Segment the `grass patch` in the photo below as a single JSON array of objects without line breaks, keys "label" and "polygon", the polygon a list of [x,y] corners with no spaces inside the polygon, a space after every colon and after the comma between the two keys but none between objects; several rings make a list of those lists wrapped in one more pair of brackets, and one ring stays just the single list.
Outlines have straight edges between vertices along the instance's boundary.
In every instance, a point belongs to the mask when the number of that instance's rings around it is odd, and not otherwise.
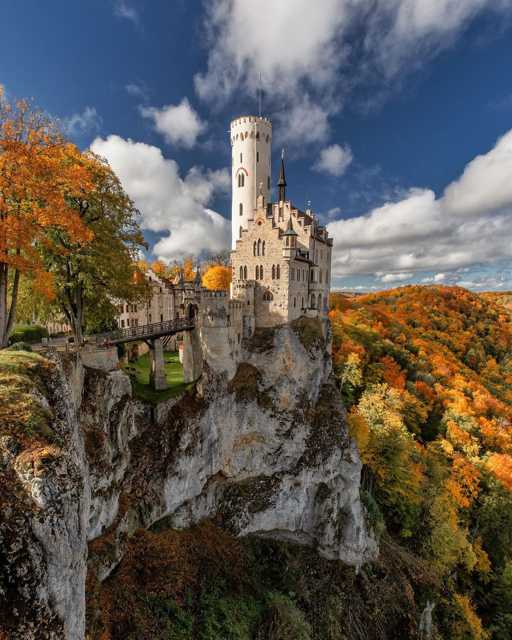
[{"label": "grass patch", "polygon": [[49,371],[51,365],[49,361],[35,353],[20,351],[0,350],[0,435],[7,435],[14,436],[21,440],[32,440],[35,436],[51,441],[54,434],[50,426],[52,416],[50,411],[42,406],[38,398],[39,394],[46,396],[47,392],[44,377]]},{"label": "grass patch", "polygon": [[130,377],[134,394],[138,399],[153,405],[179,395],[192,386],[184,382],[183,368],[179,360],[179,356],[177,352],[164,352],[165,370],[167,383],[169,386],[166,390],[156,391],[150,386],[150,358],[148,352],[136,360],[123,365],[123,369]]}]

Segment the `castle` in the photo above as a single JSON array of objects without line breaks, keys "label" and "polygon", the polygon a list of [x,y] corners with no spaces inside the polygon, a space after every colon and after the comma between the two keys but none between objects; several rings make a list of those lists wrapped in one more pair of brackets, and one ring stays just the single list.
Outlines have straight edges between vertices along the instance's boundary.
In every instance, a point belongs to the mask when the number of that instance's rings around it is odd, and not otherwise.
[{"label": "castle", "polygon": [[287,198],[284,156],[281,159],[276,202],[271,202],[271,167],[272,125],[268,117],[244,116],[232,120],[230,130],[232,153],[232,247],[231,256],[232,280],[230,291],[209,291],[201,287],[199,274],[193,282],[178,281],[171,283],[149,271],[147,275],[152,293],[148,305],[121,304],[117,326],[123,328],[164,321],[187,314],[196,317],[196,331],[184,336],[186,379],[194,379],[203,360],[214,362],[221,368],[231,368],[228,363],[236,363],[240,359],[242,338],[251,338],[257,328],[277,326],[297,319],[302,316],[327,318],[330,283],[332,240],[309,208],[302,212]]}]

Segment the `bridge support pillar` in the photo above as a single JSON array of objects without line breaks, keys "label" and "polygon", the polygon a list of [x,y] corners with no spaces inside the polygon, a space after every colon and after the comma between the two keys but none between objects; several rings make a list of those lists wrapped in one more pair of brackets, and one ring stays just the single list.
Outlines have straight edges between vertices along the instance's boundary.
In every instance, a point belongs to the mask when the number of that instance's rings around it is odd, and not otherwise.
[{"label": "bridge support pillar", "polygon": [[183,340],[183,364],[184,382],[187,383],[195,382],[202,374],[203,362],[203,357],[199,333],[197,328],[184,333]]},{"label": "bridge support pillar", "polygon": [[155,391],[163,390],[168,388],[165,371],[165,364],[163,346],[162,340],[158,338],[150,341],[150,384]]}]

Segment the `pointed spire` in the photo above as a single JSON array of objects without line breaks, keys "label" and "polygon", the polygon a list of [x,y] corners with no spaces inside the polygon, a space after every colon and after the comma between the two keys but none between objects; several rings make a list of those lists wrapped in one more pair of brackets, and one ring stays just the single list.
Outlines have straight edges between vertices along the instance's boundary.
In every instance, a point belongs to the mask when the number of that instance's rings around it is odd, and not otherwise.
[{"label": "pointed spire", "polygon": [[278,199],[280,202],[285,201],[286,197],[286,187],[287,185],[285,176],[284,155],[284,147],[281,154],[281,162],[279,178],[278,183],[279,192]]}]

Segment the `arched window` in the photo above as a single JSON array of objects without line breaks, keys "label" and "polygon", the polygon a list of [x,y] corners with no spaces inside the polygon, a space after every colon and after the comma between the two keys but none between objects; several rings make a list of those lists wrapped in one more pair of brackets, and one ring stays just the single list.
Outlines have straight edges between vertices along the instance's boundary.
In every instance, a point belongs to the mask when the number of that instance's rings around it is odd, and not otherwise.
[{"label": "arched window", "polygon": [[244,280],[247,280],[247,266],[244,266]]},{"label": "arched window", "polygon": [[239,205],[239,215],[242,216],[243,214],[243,205],[241,202]]},{"label": "arched window", "polygon": [[259,153],[257,150],[256,155],[256,161],[258,164],[259,160]]},{"label": "arched window", "polygon": [[304,309],[304,299],[302,296],[302,307],[300,308]]},{"label": "arched window", "polygon": [[296,308],[296,299],[294,296],[293,301],[293,307]]},{"label": "arched window", "polygon": [[259,266],[256,266],[255,269],[255,279],[258,280],[259,278]]},{"label": "arched window", "polygon": [[319,283],[322,283],[322,271],[320,268],[319,273]]},{"label": "arched window", "polygon": [[261,252],[261,241],[262,240],[258,239],[257,244],[257,255],[260,256]]},{"label": "arched window", "polygon": [[272,279],[275,279],[276,272],[275,271],[275,265],[272,265]]},{"label": "arched window", "polygon": [[259,140],[260,138],[260,134],[258,131],[256,134],[256,139]]},{"label": "arched window", "polygon": [[270,190],[270,177],[267,177],[267,189]]},{"label": "arched window", "polygon": [[280,279],[280,266],[278,263],[276,270],[276,278],[279,279]]},{"label": "arched window", "polygon": [[243,268],[244,267],[240,266],[240,280],[243,280]]},{"label": "arched window", "polygon": [[273,296],[271,292],[270,291],[266,291],[263,295],[263,300],[266,301],[271,301],[273,300]]},{"label": "arched window", "polygon": [[253,247],[253,255],[256,256],[257,246],[256,240],[255,242],[254,240]]},{"label": "arched window", "polygon": [[286,236],[286,247],[290,246],[289,245],[289,236]]},{"label": "arched window", "polygon": [[321,295],[319,292],[317,299],[317,309],[320,310],[321,310],[322,306],[322,300]]},{"label": "arched window", "polygon": [[262,244],[262,254],[264,257],[265,253],[265,241],[263,241]]},{"label": "arched window", "polygon": [[239,236],[241,239],[242,235],[242,226],[240,226],[239,229]]},{"label": "arched window", "polygon": [[263,279],[264,275],[263,274],[263,267],[264,266],[260,265],[260,279]]},{"label": "arched window", "polygon": [[313,310],[316,306],[315,300],[315,296],[313,293],[311,296],[310,308],[313,308]]}]

